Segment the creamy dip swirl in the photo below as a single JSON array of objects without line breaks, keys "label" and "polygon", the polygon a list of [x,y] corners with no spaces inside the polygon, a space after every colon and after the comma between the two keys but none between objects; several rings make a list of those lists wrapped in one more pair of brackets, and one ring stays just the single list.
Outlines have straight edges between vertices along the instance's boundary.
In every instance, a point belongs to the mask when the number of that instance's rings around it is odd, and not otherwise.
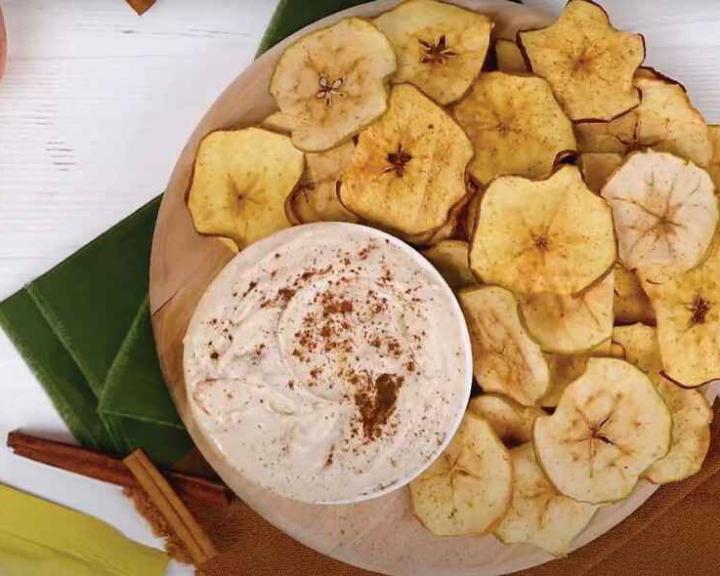
[{"label": "creamy dip swirl", "polygon": [[367,227],[340,223],[324,223],[290,228],[247,248],[230,262],[203,296],[186,334],[184,356],[185,380],[191,407],[200,427],[233,467],[246,478],[281,495],[309,502],[343,502],[379,495],[412,479],[442,451],[457,427],[470,393],[471,371],[468,333],[455,297],[436,271],[418,254],[397,239]]}]

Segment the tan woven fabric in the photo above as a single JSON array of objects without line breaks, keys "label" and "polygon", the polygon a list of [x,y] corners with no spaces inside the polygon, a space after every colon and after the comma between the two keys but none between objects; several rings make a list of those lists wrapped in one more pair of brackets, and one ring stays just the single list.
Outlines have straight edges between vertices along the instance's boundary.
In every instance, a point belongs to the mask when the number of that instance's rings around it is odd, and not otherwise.
[{"label": "tan woven fabric", "polygon": [[[522,576],[713,576],[720,574],[720,408],[716,408],[711,449],[702,471],[687,481],[662,487],[644,506],[612,531],[567,557],[524,572]],[[300,544],[273,527],[240,502],[222,510],[210,510],[190,504],[222,553],[197,571],[198,576],[365,576],[371,574],[323,556]]]}]

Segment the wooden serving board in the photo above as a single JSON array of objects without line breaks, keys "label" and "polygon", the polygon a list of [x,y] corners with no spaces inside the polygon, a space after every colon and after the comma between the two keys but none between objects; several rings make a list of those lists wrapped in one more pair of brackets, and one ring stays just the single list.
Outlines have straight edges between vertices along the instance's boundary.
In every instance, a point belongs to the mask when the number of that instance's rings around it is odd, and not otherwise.
[{"label": "wooden serving board", "polygon": [[[196,149],[201,138],[210,131],[255,124],[277,109],[268,89],[275,63],[286,46],[308,31],[329,25],[346,16],[373,17],[397,4],[397,0],[362,5],[319,21],[283,42],[264,55],[235,79],[208,111],[190,138],[177,162],[162,202],[153,242],[150,275],[150,301],[153,325],[159,356],[165,378],[179,412],[193,439],[207,460],[222,478],[247,504],[277,527],[311,548],[342,561],[370,570],[398,576],[462,575],[491,576],[513,572],[552,560],[551,556],[529,545],[503,545],[492,536],[438,538],[426,531],[410,512],[408,489],[404,488],[376,499],[352,505],[315,505],[296,502],[275,495],[250,483],[232,469],[196,426],[188,406],[182,371],[183,337],[198,300],[214,277],[234,255],[220,241],[196,234],[185,202]],[[455,0],[460,4],[491,16],[495,22],[495,35],[512,39],[516,30],[546,25],[551,19],[548,15],[504,0]],[[632,513],[656,490],[656,486],[642,481],[629,499],[602,509],[576,541],[576,547],[582,546],[610,529]]]}]

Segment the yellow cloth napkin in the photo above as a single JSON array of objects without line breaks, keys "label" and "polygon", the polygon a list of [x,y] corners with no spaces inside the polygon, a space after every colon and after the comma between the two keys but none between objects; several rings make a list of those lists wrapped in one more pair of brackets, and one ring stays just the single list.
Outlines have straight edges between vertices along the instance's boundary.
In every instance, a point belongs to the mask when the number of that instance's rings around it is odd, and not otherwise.
[{"label": "yellow cloth napkin", "polygon": [[0,576],[161,576],[165,574],[168,558],[165,553],[132,541],[110,526],[99,520],[4,486],[0,484]]}]

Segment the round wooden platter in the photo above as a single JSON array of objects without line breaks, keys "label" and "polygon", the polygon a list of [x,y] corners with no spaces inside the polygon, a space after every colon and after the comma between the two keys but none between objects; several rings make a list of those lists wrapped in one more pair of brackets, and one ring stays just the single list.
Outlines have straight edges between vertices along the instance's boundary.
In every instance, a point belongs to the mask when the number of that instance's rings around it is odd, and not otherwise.
[{"label": "round wooden platter", "polygon": [[[212,130],[253,125],[277,109],[268,87],[277,59],[287,45],[310,30],[326,26],[348,16],[373,17],[398,3],[393,0],[362,5],[319,21],[286,40],[261,57],[229,86],[208,111],[185,146],[173,172],[161,206],[153,242],[150,275],[150,300],[153,326],[162,369],[178,411],[200,451],[221,477],[247,504],[277,527],[306,545],[324,554],[365,569],[395,575],[489,576],[510,573],[552,560],[551,556],[529,545],[504,545],[492,536],[438,538],[426,531],[410,512],[408,489],[403,488],[385,496],[358,504],[328,506],[299,503],[275,495],[248,482],[230,467],[212,444],[200,432],[192,418],[188,405],[182,371],[183,337],[198,300],[211,281],[233,255],[220,241],[196,234],[186,204],[186,196],[197,146],[201,138]],[[493,17],[497,37],[513,38],[516,30],[546,25],[551,19],[548,15],[504,0],[464,0],[455,2]],[[600,510],[588,527],[576,540],[576,547],[582,546],[610,529],[632,513],[655,491],[656,487],[642,481],[630,498]]]}]

